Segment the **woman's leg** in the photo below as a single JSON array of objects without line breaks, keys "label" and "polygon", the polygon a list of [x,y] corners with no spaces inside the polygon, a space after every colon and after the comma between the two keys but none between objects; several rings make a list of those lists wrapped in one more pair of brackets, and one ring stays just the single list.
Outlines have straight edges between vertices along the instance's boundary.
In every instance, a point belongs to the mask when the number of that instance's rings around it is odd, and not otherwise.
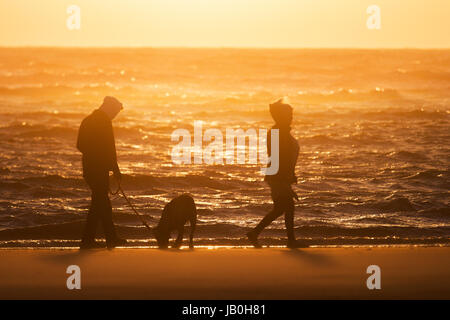
[{"label": "woman's leg", "polygon": [[252,231],[253,235],[257,237],[262,231],[265,228],[272,222],[283,214],[283,208],[282,204],[278,201],[274,201],[274,207],[259,223]]},{"label": "woman's leg", "polygon": [[295,242],[294,225],[294,212],[295,208],[293,199],[291,198],[286,200],[285,205],[285,211],[284,209],[285,215],[285,224],[287,233],[288,241],[289,242]]},{"label": "woman's leg", "polygon": [[270,223],[283,214],[283,211],[281,207],[278,203],[279,202],[275,201],[273,210],[268,213],[259,223],[256,227],[249,232],[247,234],[248,239],[249,239],[253,246],[257,248],[261,248],[261,246],[258,242],[258,237],[262,230],[270,224]]}]

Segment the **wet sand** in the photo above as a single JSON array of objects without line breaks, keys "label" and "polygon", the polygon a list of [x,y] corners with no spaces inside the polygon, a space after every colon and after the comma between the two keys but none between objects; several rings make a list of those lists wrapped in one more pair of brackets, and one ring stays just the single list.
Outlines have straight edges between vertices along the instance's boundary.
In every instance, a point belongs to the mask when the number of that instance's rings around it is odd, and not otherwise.
[{"label": "wet sand", "polygon": [[[0,299],[223,299],[450,299],[450,247],[415,247],[361,248],[313,248],[294,250],[281,248],[259,249],[231,248],[183,250],[127,249],[81,251],[77,250],[28,249],[0,249]],[[67,275],[66,268],[70,265],[78,265],[81,269],[81,290],[68,290],[66,286]],[[370,275],[365,272],[369,265],[378,265],[381,269],[381,290],[369,290],[365,283]]]}]

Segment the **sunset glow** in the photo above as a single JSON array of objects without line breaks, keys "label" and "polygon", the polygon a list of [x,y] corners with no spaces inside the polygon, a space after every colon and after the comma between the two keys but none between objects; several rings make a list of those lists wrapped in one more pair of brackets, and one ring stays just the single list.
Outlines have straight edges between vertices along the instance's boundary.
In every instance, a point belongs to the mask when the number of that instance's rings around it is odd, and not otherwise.
[{"label": "sunset glow", "polygon": [[[99,1],[85,0],[42,0],[38,1],[22,0],[3,0],[0,4],[0,46],[155,46],[196,47],[355,47],[371,48],[388,47],[449,48],[450,20],[450,2],[446,0],[430,0],[425,7],[422,0],[397,1],[385,0],[346,0],[342,1],[328,0],[126,0]],[[74,4],[81,8],[81,30],[71,30],[66,29],[67,7]],[[381,8],[381,30],[370,30],[365,26],[369,16],[365,10],[374,3]]]}]

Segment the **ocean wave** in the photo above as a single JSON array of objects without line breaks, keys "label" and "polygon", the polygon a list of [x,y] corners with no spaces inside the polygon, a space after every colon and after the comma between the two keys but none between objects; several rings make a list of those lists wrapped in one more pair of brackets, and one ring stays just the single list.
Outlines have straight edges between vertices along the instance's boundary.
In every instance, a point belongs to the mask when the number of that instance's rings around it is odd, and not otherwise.
[{"label": "ocean wave", "polygon": [[0,134],[10,137],[29,138],[33,138],[37,137],[48,138],[48,137],[57,138],[71,139],[75,141],[77,133],[78,128],[72,128],[63,126],[59,126],[33,125],[25,122],[23,123],[14,123],[1,127],[0,128]]},{"label": "ocean wave", "polygon": [[76,130],[72,128],[62,127],[50,127],[52,128],[48,128],[39,130],[32,130],[25,132],[19,134],[18,136],[28,138],[38,137],[47,138],[51,137],[52,138],[62,138],[75,140],[76,138],[77,132]]},{"label": "ocean wave", "polygon": [[[69,126],[58,125],[50,126],[38,124],[30,124],[26,122],[22,123],[15,123],[0,127],[0,135],[4,135],[9,137],[28,138],[53,138],[71,140],[75,143],[78,131],[78,126],[68,127]],[[115,125],[114,128],[116,139],[127,138],[141,138],[145,135],[156,133],[165,133],[169,135],[172,131],[176,129],[176,126],[154,125],[150,125],[147,127],[137,125],[133,126],[125,126]],[[81,116],[79,120],[81,122],[82,118]]]},{"label": "ocean wave", "polygon": [[388,157],[402,160],[412,162],[424,162],[430,159],[428,157],[427,155],[420,152],[414,152],[403,150],[398,150],[400,151],[395,151],[390,153],[387,155]]},{"label": "ocean wave", "polygon": [[7,96],[26,96],[30,97],[34,96],[49,95],[61,96],[66,95],[72,96],[91,95],[97,95],[100,93],[106,95],[112,91],[123,95],[127,94],[131,94],[134,92],[139,92],[143,93],[144,91],[132,86],[117,86],[110,84],[92,86],[88,85],[62,85],[60,84],[50,85],[36,84],[38,85],[14,86],[0,86],[0,95]]},{"label": "ocean wave", "polygon": [[[185,176],[140,175],[134,175],[122,174],[122,187],[128,190],[143,190],[150,191],[157,187],[183,188],[195,186],[195,188],[209,188],[215,190],[233,190],[245,187],[254,187],[254,183],[250,181],[228,180],[225,178],[219,178],[220,175],[216,174],[215,177],[211,177],[207,174],[189,174]],[[20,179],[8,179],[0,182],[0,189],[7,190],[22,190],[29,189],[34,192],[53,192],[53,189],[49,190],[30,189],[36,186],[54,188],[58,187],[69,188],[74,188],[87,187],[80,173],[80,178],[70,177],[66,177],[61,175],[55,174],[27,177]]]},{"label": "ocean wave", "polygon": [[306,102],[313,102],[317,103],[332,102],[359,101],[376,100],[397,100],[402,98],[400,92],[394,89],[379,89],[379,88],[368,91],[356,91],[351,89],[347,89],[341,88],[342,89],[335,90],[325,93],[308,93],[300,92],[298,97],[302,100]]},{"label": "ocean wave", "polygon": [[383,137],[375,133],[361,132],[359,133],[355,133],[351,135],[343,136],[338,136],[334,133],[332,136],[328,135],[320,134],[308,137],[301,137],[298,142],[302,145],[314,145],[333,146],[348,145],[346,146],[363,145],[382,145],[390,142]]},{"label": "ocean wave", "polygon": [[378,201],[369,201],[365,203],[359,204],[347,203],[343,204],[339,204],[335,207],[338,211],[347,212],[377,212],[381,213],[390,212],[413,212],[417,210],[412,203],[406,198],[400,197],[400,198]]},{"label": "ocean wave", "polygon": [[439,181],[445,178],[445,177],[449,178],[450,176],[450,171],[445,171],[434,169],[431,169],[427,170],[421,171],[405,178],[405,179],[416,180],[424,180],[428,181],[433,180],[439,180]]},{"label": "ocean wave", "polygon": [[[0,192],[3,197],[7,197],[13,199],[21,199],[24,203],[38,199],[68,199],[81,196],[80,195],[79,189],[87,189],[87,185],[82,178],[69,178],[56,175],[47,175],[49,176],[31,177],[27,177],[20,179],[5,179],[0,182]],[[31,208],[36,205],[30,204]]]},{"label": "ocean wave", "polygon": [[421,210],[418,213],[422,216],[424,216],[434,218],[442,218],[449,219],[450,217],[450,207],[443,207],[441,208],[437,208]]},{"label": "ocean wave", "polygon": [[[375,238],[387,237],[405,239],[417,237],[446,237],[450,239],[450,227],[431,227],[425,228],[411,227],[384,226],[361,228],[348,228],[333,226],[300,226],[295,228],[296,235],[300,238],[328,239],[338,237],[355,237],[364,238],[377,237]],[[78,220],[70,222],[50,224],[28,227],[0,230],[0,240],[4,241],[15,240],[25,240],[52,239],[71,240],[80,239],[85,224],[84,220]],[[228,238],[245,238],[245,234],[250,230],[248,227],[243,227],[231,224],[221,223],[216,223],[212,224],[198,224],[196,230],[196,237],[201,238],[219,239]],[[120,236],[132,239],[144,239],[153,238],[153,235],[143,226],[129,226],[117,224],[117,231]],[[277,238],[285,236],[285,229],[272,229],[265,230],[261,237]],[[190,226],[187,226],[185,231],[188,235]],[[156,225],[156,220],[150,224]],[[102,236],[101,232],[97,235]]]},{"label": "ocean wave", "polygon": [[195,188],[208,188],[216,190],[234,190],[245,186],[249,187],[254,185],[250,182],[232,180],[234,181],[219,179],[216,177],[212,178],[205,174],[189,174],[185,176],[162,176],[140,175],[135,175],[131,176],[125,175],[122,180],[123,186],[129,190],[150,188],[155,187],[161,187],[182,188],[195,186]]},{"label": "ocean wave", "polygon": [[58,110],[52,110],[48,111],[40,110],[41,111],[18,112],[11,113],[13,112],[0,113],[0,117],[10,117],[15,119],[28,118],[34,119],[37,118],[41,118],[64,119],[82,119],[87,114],[76,112],[62,112]]},{"label": "ocean wave", "polygon": [[316,135],[309,137],[302,137],[301,140],[301,144],[310,145],[330,145],[343,144],[341,143],[343,142],[338,139],[327,136],[328,135],[318,134],[320,135]]},{"label": "ocean wave", "polygon": [[412,71],[405,70],[399,69],[401,70],[397,70],[397,75],[399,74],[403,77],[410,79],[412,78],[429,81],[450,81],[450,72],[446,71],[442,71],[422,70],[410,70]]},{"label": "ocean wave", "polygon": [[43,186],[37,186],[39,187],[34,187],[28,190],[28,196],[34,199],[39,199],[60,198],[72,198],[77,196],[78,194],[77,192],[68,190],[69,189],[62,189],[58,186],[51,188]]},{"label": "ocean wave", "polygon": [[19,182],[17,182],[11,181],[13,182],[7,181],[0,181],[0,190],[7,191],[21,191],[26,189],[30,187],[27,184]]}]

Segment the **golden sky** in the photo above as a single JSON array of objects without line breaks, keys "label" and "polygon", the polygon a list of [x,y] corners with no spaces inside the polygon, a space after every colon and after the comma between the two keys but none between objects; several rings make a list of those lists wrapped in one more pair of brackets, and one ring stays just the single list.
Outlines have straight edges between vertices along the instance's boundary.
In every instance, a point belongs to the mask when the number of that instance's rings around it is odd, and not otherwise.
[{"label": "golden sky", "polygon": [[[349,47],[374,48],[384,47],[450,48],[450,0],[0,0],[0,46],[150,46],[203,47]],[[81,8],[81,30],[69,30],[66,25],[67,7],[73,3]],[[367,7],[375,4],[381,8],[381,30],[369,30],[365,24],[369,16],[366,12]]]}]

